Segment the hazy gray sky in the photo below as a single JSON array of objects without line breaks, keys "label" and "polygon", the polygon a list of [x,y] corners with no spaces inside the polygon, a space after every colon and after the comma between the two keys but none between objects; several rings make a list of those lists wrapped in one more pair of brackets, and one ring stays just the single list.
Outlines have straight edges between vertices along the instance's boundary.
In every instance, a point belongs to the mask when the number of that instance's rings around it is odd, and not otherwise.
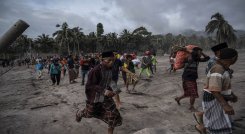
[{"label": "hazy gray sky", "polygon": [[141,26],[145,27],[154,34],[163,34],[171,32],[173,33],[177,33],[185,29],[204,30],[211,17],[214,13],[219,12],[224,15],[225,19],[236,29],[241,29],[245,30],[245,0],[0,0],[0,36],[5,32],[20,18],[30,24],[30,27],[24,33],[30,36],[35,37],[43,33],[51,35],[51,34],[58,29],[54,25],[67,22],[70,27],[78,26],[82,28],[84,33],[88,34],[89,32],[96,31],[96,26],[100,21],[104,27],[105,33],[113,32],[120,33],[125,28],[131,31]]}]

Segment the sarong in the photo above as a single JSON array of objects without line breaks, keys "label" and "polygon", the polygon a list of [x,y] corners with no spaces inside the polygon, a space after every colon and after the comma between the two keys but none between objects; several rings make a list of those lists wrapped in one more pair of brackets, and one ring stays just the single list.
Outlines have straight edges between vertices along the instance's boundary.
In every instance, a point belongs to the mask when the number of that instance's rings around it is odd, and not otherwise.
[{"label": "sarong", "polygon": [[133,84],[137,82],[138,80],[137,76],[129,75],[131,74],[127,73],[126,80],[127,83],[129,84]]},{"label": "sarong", "polygon": [[205,128],[207,128],[208,132],[211,134],[228,134],[232,133],[231,123],[231,119],[229,115],[227,114],[226,114],[221,105],[217,100],[212,94],[205,91],[204,90],[203,99],[202,105],[204,113],[203,118]]},{"label": "sarong", "polygon": [[199,97],[198,94],[197,88],[197,84],[195,80],[192,81],[188,80],[183,80],[183,84],[184,94],[185,97],[191,97],[198,98]]},{"label": "sarong", "polygon": [[69,80],[72,81],[76,79],[76,73],[74,69],[74,68],[70,69],[69,70]]},{"label": "sarong", "polygon": [[105,97],[104,101],[102,104],[101,102],[95,103],[91,103],[87,102],[86,105],[86,107],[81,111],[79,111],[78,115],[84,118],[91,118],[93,117],[99,119],[103,121],[107,124],[109,128],[113,128],[122,125],[122,118],[118,110],[117,109],[115,104],[112,98]]}]

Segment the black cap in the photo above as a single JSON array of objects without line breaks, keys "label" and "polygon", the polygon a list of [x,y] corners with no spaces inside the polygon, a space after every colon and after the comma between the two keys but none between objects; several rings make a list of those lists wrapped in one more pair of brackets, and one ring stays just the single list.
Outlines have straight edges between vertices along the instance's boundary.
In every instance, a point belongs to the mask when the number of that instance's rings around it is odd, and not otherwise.
[{"label": "black cap", "polygon": [[110,57],[114,57],[114,55],[112,51],[107,51],[109,52],[103,52],[102,54],[102,58]]},{"label": "black cap", "polygon": [[238,52],[234,49],[230,48],[225,48],[221,50],[220,51],[220,59],[231,59],[236,56],[238,56]]},{"label": "black cap", "polygon": [[195,47],[194,46],[193,51],[198,51],[198,50],[202,51],[203,50],[199,47]]},{"label": "black cap", "polygon": [[228,46],[226,42],[222,43],[221,43],[217,45],[212,47],[211,50],[214,52],[218,51],[225,48],[228,48]]}]

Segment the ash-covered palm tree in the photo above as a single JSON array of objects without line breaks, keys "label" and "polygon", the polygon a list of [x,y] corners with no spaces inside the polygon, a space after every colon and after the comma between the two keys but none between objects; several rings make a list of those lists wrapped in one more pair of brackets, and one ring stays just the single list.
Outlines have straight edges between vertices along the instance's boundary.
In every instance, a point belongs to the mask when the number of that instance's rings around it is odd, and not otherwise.
[{"label": "ash-covered palm tree", "polygon": [[153,33],[149,32],[148,31],[145,27],[141,26],[142,27],[137,28],[132,32],[133,38],[132,44],[133,42],[134,44],[133,43],[131,47],[130,45],[131,49],[135,49],[139,51],[139,50],[141,51],[145,51],[147,48],[149,44],[150,46],[151,34]]},{"label": "ash-covered palm tree", "polygon": [[171,33],[169,33],[164,36],[164,40],[163,53],[169,53],[171,49],[172,46],[175,45],[176,42],[175,39],[174,35]]},{"label": "ash-covered palm tree", "polygon": [[225,20],[222,14],[218,13],[215,14],[211,16],[211,20],[206,27],[205,31],[209,34],[212,33],[216,32],[216,39],[218,43],[225,42],[227,42],[231,44],[236,42],[236,38],[237,40],[235,33],[236,32],[233,28],[228,22],[228,21]]},{"label": "ash-covered palm tree", "polygon": [[50,38],[49,35],[41,34],[43,35],[39,35],[36,39],[35,42],[37,45],[38,50],[42,52],[53,52],[54,50],[54,42],[53,38]]},{"label": "ash-covered palm tree", "polygon": [[24,56],[25,53],[28,52],[29,48],[30,48],[30,44],[31,38],[27,38],[29,37],[26,35],[22,35],[20,36],[16,39],[16,41],[10,46],[14,49],[15,53],[17,53],[21,55],[19,56]]},{"label": "ash-covered palm tree", "polygon": [[83,47],[85,49],[87,49],[87,51],[93,52],[93,53],[97,51],[97,46],[98,46],[97,42],[97,38],[95,32],[91,32],[86,36],[85,40],[87,40],[86,47],[85,48]]},{"label": "ash-covered palm tree", "polygon": [[[78,27],[75,27],[71,29],[71,37],[70,38],[72,39],[70,39],[74,45],[73,48],[73,52],[75,52],[75,55],[79,54],[80,50],[80,43],[84,38],[85,36],[83,32],[81,32],[82,28]],[[77,46],[77,50],[76,48]]]},{"label": "ash-covered palm tree", "polygon": [[[70,56],[70,47],[69,36],[71,35],[71,31],[68,27],[68,25],[65,21],[61,26],[61,29],[57,31],[54,33],[53,34],[53,38],[54,36],[56,41],[59,45],[60,47],[59,51],[60,49],[60,53],[66,53],[63,51],[67,48],[68,53]],[[57,23],[56,27],[60,27],[59,23],[58,25]]]},{"label": "ash-covered palm tree", "polygon": [[180,34],[176,36],[176,44],[175,45],[181,46],[185,46],[187,41],[186,42],[186,37]]},{"label": "ash-covered palm tree", "polygon": [[118,45],[119,48],[118,49],[122,51],[123,50],[124,51],[127,47],[127,46],[130,42],[131,38],[132,40],[132,35],[129,30],[125,29],[120,33],[120,34],[118,39],[120,43],[119,47]]},{"label": "ash-covered palm tree", "polygon": [[102,23],[98,23],[97,26],[97,37],[101,37],[104,32],[103,24]]},{"label": "ash-covered palm tree", "polygon": [[114,50],[118,49],[118,40],[117,35],[114,31],[113,33],[109,33],[105,35],[106,37],[107,42],[104,49],[109,50]]},{"label": "ash-covered palm tree", "polygon": [[123,42],[123,43],[127,42],[126,43],[132,38],[132,36],[129,30],[125,29],[121,32],[120,37],[120,38]]}]

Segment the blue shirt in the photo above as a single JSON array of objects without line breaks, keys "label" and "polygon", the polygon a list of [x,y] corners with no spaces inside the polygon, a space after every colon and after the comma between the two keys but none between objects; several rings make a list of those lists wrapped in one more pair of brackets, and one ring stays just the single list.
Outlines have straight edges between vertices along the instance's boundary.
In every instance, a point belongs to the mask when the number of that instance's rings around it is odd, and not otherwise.
[{"label": "blue shirt", "polygon": [[43,68],[43,64],[39,63],[38,62],[35,66],[36,70],[42,70]]},{"label": "blue shirt", "polygon": [[50,67],[50,74],[60,74],[61,72],[61,65],[60,64],[56,64],[52,63]]}]

